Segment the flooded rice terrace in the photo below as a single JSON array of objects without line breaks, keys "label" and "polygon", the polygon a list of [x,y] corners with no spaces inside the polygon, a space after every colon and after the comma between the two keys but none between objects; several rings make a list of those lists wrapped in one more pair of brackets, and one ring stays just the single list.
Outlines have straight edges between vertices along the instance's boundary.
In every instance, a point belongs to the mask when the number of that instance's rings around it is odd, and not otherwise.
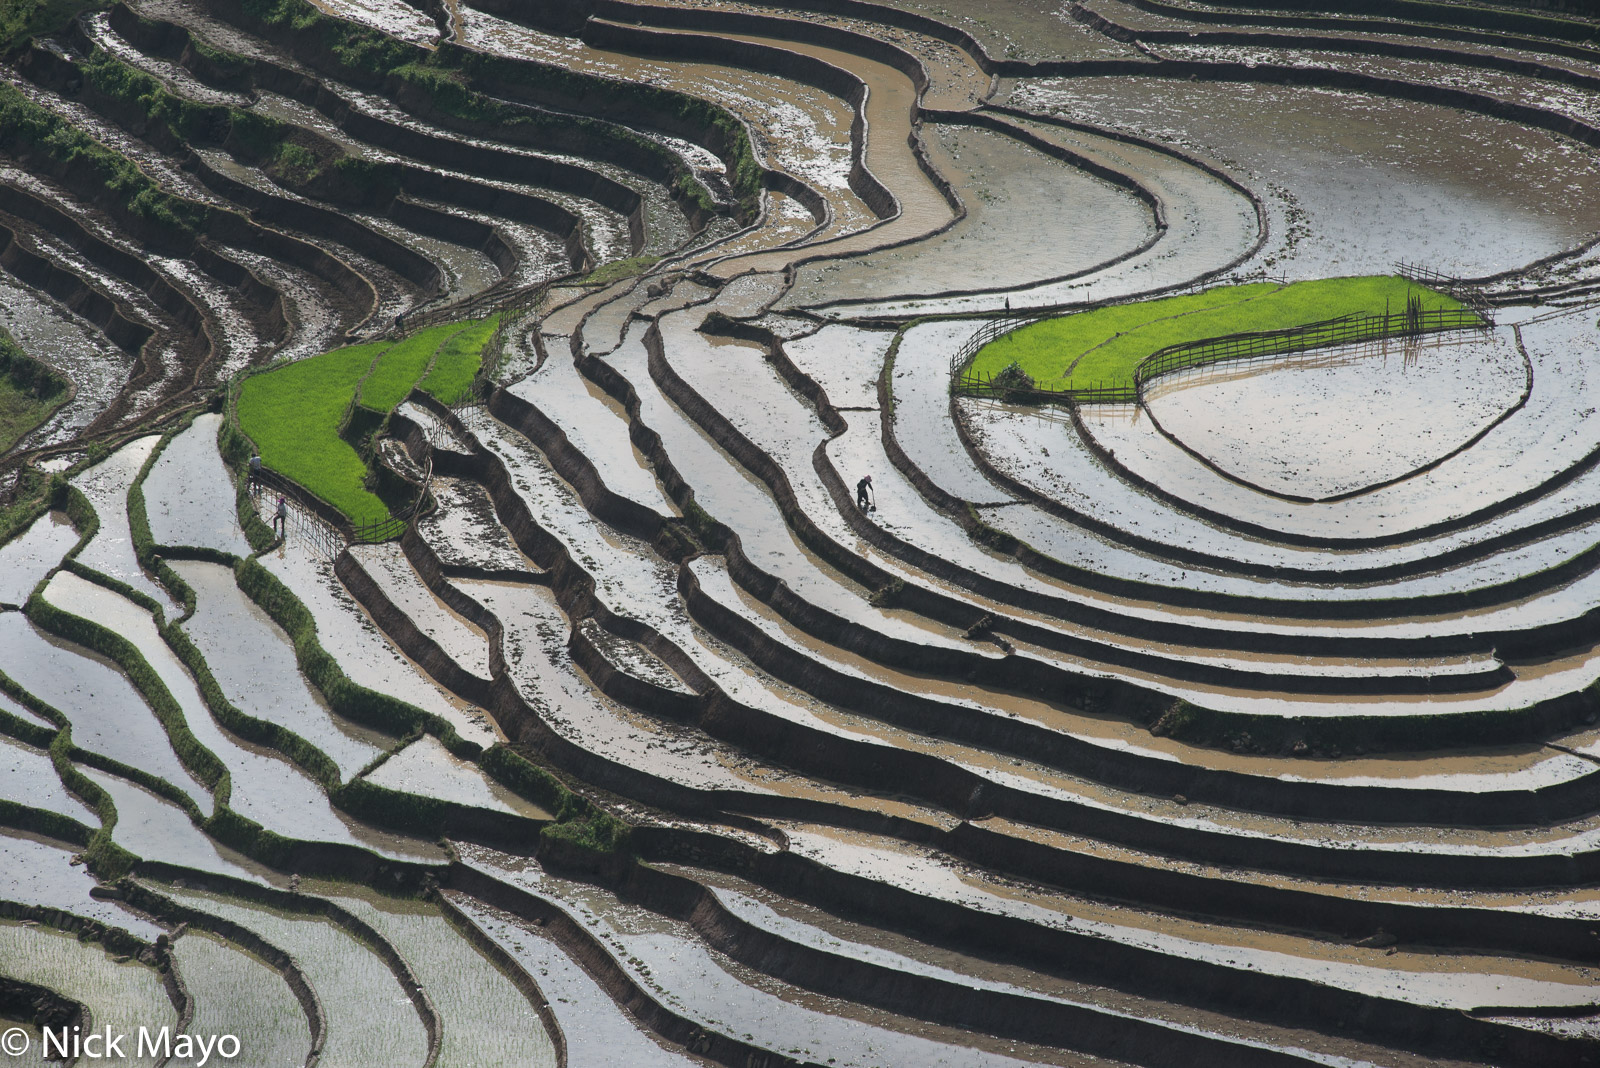
[{"label": "flooded rice terrace", "polygon": [[[124,0],[52,6],[0,53],[0,963],[0,1031],[19,1064],[56,1064],[51,1035],[160,1030],[237,1043],[225,1063],[267,1067],[693,1065],[1582,1066],[1600,1051],[1600,53],[1592,18],[1510,5],[1217,7],[1192,1],[610,0],[600,3]],[[184,1065],[128,1041],[107,1063]]]}]

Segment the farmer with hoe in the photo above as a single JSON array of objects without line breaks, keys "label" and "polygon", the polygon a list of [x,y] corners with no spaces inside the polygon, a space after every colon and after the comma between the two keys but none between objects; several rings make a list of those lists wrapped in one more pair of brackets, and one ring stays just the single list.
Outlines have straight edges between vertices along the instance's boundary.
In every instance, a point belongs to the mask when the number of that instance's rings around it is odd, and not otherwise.
[{"label": "farmer with hoe", "polygon": [[869,498],[872,488],[872,477],[868,475],[860,480],[857,485],[856,500],[859,508],[865,511],[875,511],[875,503]]}]

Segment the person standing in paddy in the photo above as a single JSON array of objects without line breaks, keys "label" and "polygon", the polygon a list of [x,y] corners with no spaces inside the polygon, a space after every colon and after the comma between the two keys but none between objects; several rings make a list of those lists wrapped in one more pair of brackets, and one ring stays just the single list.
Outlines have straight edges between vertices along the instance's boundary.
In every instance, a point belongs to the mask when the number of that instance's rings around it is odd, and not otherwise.
[{"label": "person standing in paddy", "polygon": [[251,491],[255,492],[259,490],[261,479],[263,462],[258,452],[251,456],[249,463],[249,479]]},{"label": "person standing in paddy", "polygon": [[280,494],[277,498],[275,511],[272,522],[274,532],[280,537],[286,537],[287,504],[285,497]]},{"label": "person standing in paddy", "polygon": [[856,498],[858,507],[865,511],[876,509],[869,499],[869,493],[872,487],[871,475],[867,475],[858,482]]}]

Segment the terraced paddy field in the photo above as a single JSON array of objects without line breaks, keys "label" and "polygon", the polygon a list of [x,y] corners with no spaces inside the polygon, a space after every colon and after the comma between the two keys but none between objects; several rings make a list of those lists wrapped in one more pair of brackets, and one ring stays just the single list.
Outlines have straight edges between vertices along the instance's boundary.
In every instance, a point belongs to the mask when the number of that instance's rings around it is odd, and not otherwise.
[{"label": "terraced paddy field", "polygon": [[[271,0],[127,0],[107,6],[12,4],[0,26],[0,646],[0,1029],[19,1064],[44,1064],[51,1028],[232,1038],[218,1063],[305,1068],[650,1065],[1580,1066],[1600,1064],[1600,211],[1600,26],[1581,12],[1442,2],[1212,6],[1191,0],[550,0]],[[196,1063],[129,1048],[127,1063]]]}]

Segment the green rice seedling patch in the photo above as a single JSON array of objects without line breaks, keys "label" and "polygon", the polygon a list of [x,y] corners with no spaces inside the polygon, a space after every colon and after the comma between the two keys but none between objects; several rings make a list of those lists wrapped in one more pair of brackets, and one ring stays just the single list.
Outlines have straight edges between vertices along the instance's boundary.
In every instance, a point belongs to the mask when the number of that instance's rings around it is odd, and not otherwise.
[{"label": "green rice seedling patch", "polygon": [[[136,1036],[141,1025],[153,1031],[177,1024],[177,1015],[154,968],[134,961],[116,962],[110,952],[95,942],[80,942],[75,936],[45,926],[25,926],[13,921],[0,921],[0,961],[5,975],[48,988],[89,1007],[97,1030]],[[122,1047],[127,1059],[118,1059],[118,1064],[143,1066],[153,1064],[153,1058],[136,1056],[135,1042],[125,1041]]]},{"label": "green rice seedling patch", "polygon": [[1133,386],[1136,366],[1152,353],[1176,344],[1238,333],[1278,330],[1350,315],[1399,314],[1406,310],[1408,297],[1420,298],[1423,310],[1460,308],[1456,300],[1392,275],[1313,280],[1286,285],[1263,283],[1217,287],[1203,292],[1122,305],[1115,305],[1031,324],[1000,337],[981,348],[972,362],[973,373],[996,377],[1014,363],[1040,387],[1055,390]]},{"label": "green rice seedling patch", "polygon": [[363,484],[368,470],[358,451],[339,436],[340,427],[361,378],[391,343],[383,340],[339,349],[248,378],[240,391],[237,408],[241,428],[256,443],[265,465],[297,482],[340,510],[356,524],[388,519],[388,508]]},{"label": "green rice seedling patch", "polygon": [[344,894],[333,900],[377,930],[413,968],[417,979],[429,993],[443,1025],[439,1063],[467,1065],[510,1064],[532,1068],[553,1068],[559,1062],[553,1042],[527,999],[505,972],[462,936],[434,903],[412,899],[388,898],[369,891],[358,891],[359,896]]},{"label": "green rice seedling patch", "polygon": [[488,318],[471,324],[444,343],[430,372],[419,387],[448,405],[464,396],[482,365],[484,351],[499,324],[501,313],[496,313]]},{"label": "green rice seedling patch", "polygon": [[200,1035],[236,1035],[242,1050],[249,1050],[252,1062],[262,1065],[302,1065],[311,1049],[310,1023],[283,976],[259,959],[203,931],[191,929],[172,943],[179,971],[195,996],[196,1010],[191,1032]]},{"label": "green rice seedling patch", "polygon": [[246,927],[293,957],[321,1001],[327,1023],[327,1039],[319,1062],[326,1065],[419,1065],[426,1059],[427,1038],[421,1020],[398,980],[378,954],[331,921],[320,916],[283,911],[211,893],[160,886],[159,892],[191,907]]},{"label": "green rice seedling patch", "polygon": [[474,328],[460,323],[447,323],[425,329],[392,346],[381,355],[363,386],[359,400],[364,407],[386,414],[403,400],[419,377],[423,375],[435,353],[455,335]]}]

